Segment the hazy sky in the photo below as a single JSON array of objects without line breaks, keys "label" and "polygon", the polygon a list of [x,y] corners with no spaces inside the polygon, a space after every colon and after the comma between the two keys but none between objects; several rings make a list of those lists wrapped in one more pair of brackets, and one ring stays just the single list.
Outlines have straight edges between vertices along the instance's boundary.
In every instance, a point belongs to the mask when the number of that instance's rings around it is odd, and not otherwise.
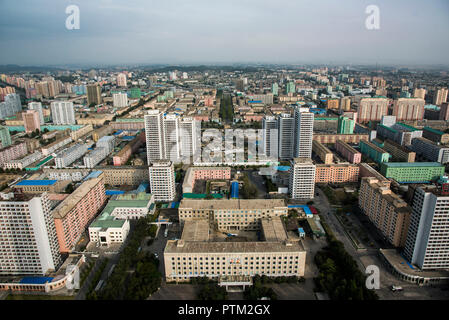
[{"label": "hazy sky", "polygon": [[[280,63],[315,63],[449,64],[449,0],[209,0],[0,0],[0,64],[43,65],[71,64],[200,63],[259,62]],[[380,30],[369,30],[365,29],[366,7],[371,4],[379,5],[380,11]],[[80,10],[80,30],[66,30],[66,6],[76,4]]]}]

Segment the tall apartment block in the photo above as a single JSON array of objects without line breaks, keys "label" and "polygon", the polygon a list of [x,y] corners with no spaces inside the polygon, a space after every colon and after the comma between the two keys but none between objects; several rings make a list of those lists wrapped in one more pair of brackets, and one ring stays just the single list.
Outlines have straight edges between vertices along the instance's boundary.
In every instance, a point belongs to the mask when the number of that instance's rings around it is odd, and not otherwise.
[{"label": "tall apartment block", "polygon": [[147,155],[148,165],[157,160],[167,159],[166,158],[164,134],[163,114],[157,110],[149,110],[147,115],[144,116],[145,126],[146,141],[147,151]]},{"label": "tall apartment block", "polygon": [[119,74],[118,74],[116,79],[117,85],[117,86],[122,87],[126,87],[127,85],[127,76],[125,74],[121,73]]},{"label": "tall apartment block", "polygon": [[22,117],[24,125],[25,131],[27,133],[31,133],[36,131],[34,130],[39,130],[40,132],[40,120],[38,111],[34,110],[28,110],[24,112],[22,112]]},{"label": "tall apartment block", "polygon": [[389,187],[383,185],[375,177],[366,177],[361,179],[361,184],[359,192],[359,205],[362,211],[381,232],[388,240],[391,244],[397,247],[404,247],[410,222],[411,209],[403,199],[391,191]]},{"label": "tall apartment block", "polygon": [[128,106],[128,97],[126,93],[115,93],[112,95],[113,99],[113,105],[114,107],[123,108]]},{"label": "tall apartment block", "polygon": [[159,161],[153,161],[149,168],[149,175],[150,189],[155,198],[155,201],[173,201],[175,197],[176,193],[175,186],[175,177],[174,166],[172,162],[167,160],[161,160]]},{"label": "tall apartment block", "polygon": [[87,85],[87,101],[89,106],[92,104],[98,105],[101,104],[102,101],[101,96],[101,87],[97,84],[90,84],[92,85]]},{"label": "tall apartment block", "polygon": [[412,213],[409,230],[407,236],[404,252],[405,257],[413,264],[423,270],[440,269],[445,269],[449,268],[449,237],[449,195],[443,195],[439,188],[422,186],[416,188],[413,197]]},{"label": "tall apartment block", "polygon": [[263,136],[262,141],[262,152],[269,158],[278,159],[278,153],[279,147],[278,142],[279,136],[277,119],[273,116],[268,116],[263,118],[262,123]]},{"label": "tall apartment block", "polygon": [[393,110],[393,114],[398,121],[403,120],[423,120],[424,116],[424,110],[425,100],[420,98],[400,98],[394,101]]},{"label": "tall apartment block", "polygon": [[276,82],[272,84],[272,93],[274,96],[278,96],[279,88],[278,84]]},{"label": "tall apartment block", "polygon": [[290,115],[285,113],[280,115],[278,119],[279,141],[279,158],[282,160],[287,160],[292,158],[295,150],[295,118]]},{"label": "tall apartment block", "polygon": [[0,136],[1,148],[4,148],[9,146],[13,143],[12,142],[9,130],[7,127],[1,126],[0,127]]},{"label": "tall apartment block", "polygon": [[289,191],[291,199],[312,199],[314,198],[316,167],[310,158],[294,158],[292,162],[290,170],[289,185]]},{"label": "tall apartment block", "polygon": [[21,111],[22,109],[21,100],[19,95],[15,93],[10,93],[5,96],[3,102],[0,102],[0,119],[4,119],[7,117],[12,116]]},{"label": "tall apartment block", "polygon": [[294,156],[297,158],[311,158],[312,154],[313,128],[314,120],[314,115],[311,111],[310,113],[308,108],[302,108],[300,107],[295,109],[295,151]]},{"label": "tall apartment block", "polygon": [[61,125],[74,124],[76,123],[73,102],[69,102],[59,101],[57,102],[52,102],[51,105],[51,112],[53,123],[56,125]]},{"label": "tall apartment block", "polygon": [[365,123],[371,121],[380,121],[384,115],[388,115],[388,99],[384,97],[376,97],[374,98],[362,98],[359,103],[357,110],[357,122],[361,123]]},{"label": "tall apartment block", "polygon": [[164,137],[166,154],[166,158],[176,163],[180,162],[181,154],[180,146],[181,146],[180,138],[179,121],[179,117],[174,114],[166,114],[163,119],[163,126],[164,130],[163,133]]},{"label": "tall apartment block", "polygon": [[12,196],[0,201],[0,275],[44,275],[49,272],[56,271],[62,263],[57,237],[55,225],[51,212],[51,205],[46,192],[38,196],[26,194]]},{"label": "tall apartment block", "polygon": [[180,149],[181,161],[184,163],[191,163],[190,160],[191,158],[193,162],[200,159],[201,155],[201,123],[193,118],[190,117],[186,118],[182,118],[179,123],[180,137]]},{"label": "tall apartment block", "polygon": [[448,88],[441,88],[437,90],[436,90],[434,94],[433,100],[433,104],[438,106],[442,104],[443,103],[447,102],[448,92]]},{"label": "tall apartment block", "polygon": [[355,122],[354,120],[347,117],[341,116],[338,118],[337,129],[337,133],[340,134],[353,134],[354,132]]},{"label": "tall apartment block", "polygon": [[28,108],[31,110],[35,110],[39,113],[39,117],[40,123],[42,126],[45,122],[42,107],[42,103],[40,102],[31,102],[28,104]]},{"label": "tall apartment block", "polygon": [[449,119],[449,103],[447,102],[445,103],[443,103],[440,108],[439,117],[438,119],[448,121]]},{"label": "tall apartment block", "polygon": [[420,88],[415,88],[413,96],[415,98],[425,99],[426,93],[426,89]]},{"label": "tall apartment block", "polygon": [[70,252],[99,210],[104,204],[106,200],[104,181],[103,176],[90,179],[84,182],[73,192],[67,197],[52,211],[56,229],[60,250],[63,254]]}]

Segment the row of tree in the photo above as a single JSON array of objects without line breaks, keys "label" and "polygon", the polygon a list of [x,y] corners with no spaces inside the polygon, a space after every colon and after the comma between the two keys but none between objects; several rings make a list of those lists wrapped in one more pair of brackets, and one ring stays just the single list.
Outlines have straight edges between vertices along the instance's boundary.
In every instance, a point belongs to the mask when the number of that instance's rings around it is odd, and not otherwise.
[{"label": "row of tree", "polygon": [[348,253],[345,249],[343,243],[339,241],[331,234],[327,232],[328,245],[322,250],[317,253],[315,257],[315,262],[319,270],[319,276],[314,279],[317,292],[318,291],[326,292],[332,300],[377,300],[378,296],[374,291],[367,289],[365,283],[366,279],[365,275],[361,272],[355,260]]},{"label": "row of tree", "polygon": [[158,270],[159,260],[155,258],[153,254],[141,250],[141,245],[144,238],[148,236],[154,237],[157,229],[156,225],[148,224],[156,219],[156,216],[138,219],[133,231],[130,235],[111,276],[108,279],[105,286],[98,294],[96,298],[103,300],[119,300],[123,299],[130,300],[140,300],[145,299],[159,288],[161,283],[161,275]]}]

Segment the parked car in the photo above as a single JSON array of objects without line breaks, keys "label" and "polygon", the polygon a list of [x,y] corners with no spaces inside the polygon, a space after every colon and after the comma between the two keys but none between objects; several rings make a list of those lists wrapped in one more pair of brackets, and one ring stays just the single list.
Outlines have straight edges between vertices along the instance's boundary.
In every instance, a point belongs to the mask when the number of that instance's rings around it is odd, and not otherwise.
[{"label": "parked car", "polygon": [[398,291],[403,291],[403,288],[401,286],[397,286],[393,285],[391,287],[391,291],[395,292]]}]

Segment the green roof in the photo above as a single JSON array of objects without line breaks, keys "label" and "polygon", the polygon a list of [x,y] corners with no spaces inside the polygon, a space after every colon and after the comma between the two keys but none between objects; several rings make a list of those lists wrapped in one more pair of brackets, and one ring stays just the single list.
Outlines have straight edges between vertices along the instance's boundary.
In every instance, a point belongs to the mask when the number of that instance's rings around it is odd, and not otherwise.
[{"label": "green roof", "polygon": [[122,227],[126,220],[122,220],[116,219],[111,214],[115,208],[120,207],[138,207],[142,208],[147,206],[149,201],[151,200],[152,195],[144,192],[138,193],[131,193],[118,195],[111,199],[103,210],[99,217],[89,226],[92,227],[109,228],[118,227]]},{"label": "green roof", "polygon": [[405,123],[398,122],[397,124],[410,130],[411,131],[419,131],[419,130],[412,126],[404,124]]},{"label": "green roof", "polygon": [[443,135],[444,133],[444,132],[428,127],[424,127],[424,130],[426,130],[439,135]]},{"label": "green roof", "polygon": [[390,162],[386,163],[382,163],[383,166],[392,167],[442,167],[444,166],[437,162],[393,162]]},{"label": "green roof", "polygon": [[394,129],[381,124],[379,124],[379,126],[384,128],[394,133],[397,133],[397,130]]}]

